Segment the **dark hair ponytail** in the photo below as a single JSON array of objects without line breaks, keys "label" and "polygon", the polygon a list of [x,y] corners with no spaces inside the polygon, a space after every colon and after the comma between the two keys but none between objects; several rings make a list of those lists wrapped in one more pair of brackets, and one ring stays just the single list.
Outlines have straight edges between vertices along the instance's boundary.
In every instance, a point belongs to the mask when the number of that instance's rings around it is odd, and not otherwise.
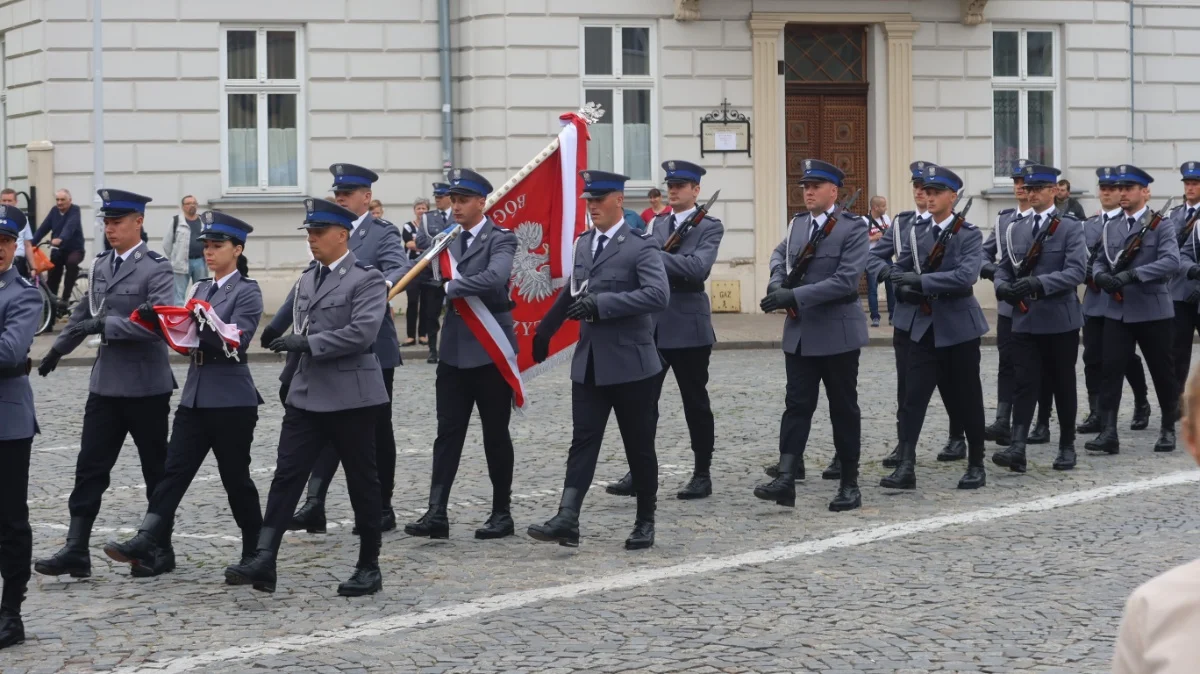
[{"label": "dark hair ponytail", "polygon": [[248,263],[247,259],[244,254],[239,254],[236,264],[237,270],[244,276],[248,276]]}]

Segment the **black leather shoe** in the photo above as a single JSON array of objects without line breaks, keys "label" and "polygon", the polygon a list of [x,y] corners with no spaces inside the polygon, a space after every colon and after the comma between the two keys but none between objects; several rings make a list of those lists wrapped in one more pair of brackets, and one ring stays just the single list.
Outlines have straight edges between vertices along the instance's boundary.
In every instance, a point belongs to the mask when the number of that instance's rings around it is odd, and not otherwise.
[{"label": "black leather shoe", "polygon": [[90,518],[72,517],[64,546],[51,557],[35,561],[34,569],[38,574],[55,576],[67,574],[75,578],[91,577],[91,567],[88,547],[93,520]]},{"label": "black leather shoe", "polygon": [[994,453],[992,457],[993,463],[999,466],[1008,468],[1011,472],[1025,473],[1027,468],[1026,453],[1028,427],[1019,424],[1012,427],[1011,443],[1004,450]]},{"label": "black leather shoe", "polygon": [[1033,428],[1028,434],[1026,441],[1027,444],[1047,444],[1050,440],[1050,431],[1048,423],[1038,421]]},{"label": "black leather shoe", "polygon": [[761,484],[755,487],[753,492],[756,497],[763,500],[773,501],[777,504],[787,507],[795,507],[795,491],[794,478],[784,473],[780,473],[775,479],[768,483]]},{"label": "black leather shoe", "polygon": [[842,473],[842,469],[840,459],[835,455],[829,466],[822,472],[821,476],[823,480],[840,480]]},{"label": "black leather shoe", "polygon": [[578,512],[567,508],[560,508],[557,514],[545,523],[540,525],[532,525],[528,527],[527,533],[530,537],[543,542],[556,542],[563,546],[570,547],[579,547],[579,537]]},{"label": "black leather shoe", "polygon": [[426,513],[420,517],[417,521],[407,524],[404,529],[406,534],[418,537],[427,537],[433,539],[448,539],[449,533],[448,515],[444,506],[430,506]]},{"label": "black leather shoe", "polygon": [[1088,414],[1084,419],[1076,428],[1077,433],[1086,434],[1099,433],[1101,429],[1101,418],[1097,411],[1099,408],[1098,395],[1088,395],[1089,410]]},{"label": "black leather shoe", "polygon": [[[800,457],[794,472],[794,480],[801,481],[805,480],[805,466],[803,457]],[[764,465],[764,473],[769,477],[776,478],[779,474],[778,462]]]},{"label": "black leather shoe", "polygon": [[231,581],[228,570],[235,567],[244,567],[250,564],[256,555],[257,549],[258,531],[253,531],[249,532],[243,531],[242,538],[242,548],[241,555],[238,562],[227,567],[225,583],[229,585],[238,584]]},{"label": "black leather shoe", "polygon": [[900,451],[901,447],[900,443],[897,443],[889,455],[883,459],[882,464],[884,468],[894,468],[898,466],[900,462]]},{"label": "black leather shoe", "polygon": [[268,549],[258,549],[254,557],[245,564],[240,563],[226,568],[225,573],[226,583],[230,585],[252,585],[254,590],[271,593],[275,592],[277,579],[276,568],[276,553]]},{"label": "black leather shoe", "polygon": [[829,510],[833,512],[841,512],[861,508],[861,495],[856,479],[843,479],[835,496],[828,506]]},{"label": "black leather shoe", "polygon": [[1135,400],[1134,415],[1130,426],[1130,430],[1145,430],[1149,425],[1152,408],[1148,399],[1144,398],[1139,400]]},{"label": "black leather shoe", "polygon": [[1171,452],[1175,450],[1176,446],[1176,435],[1173,422],[1167,422],[1164,416],[1164,421],[1160,431],[1160,435],[1154,446],[1154,452]]},{"label": "black leather shoe", "polygon": [[1009,403],[998,403],[997,407],[995,419],[991,425],[985,426],[984,433],[985,440],[1004,446],[1009,444],[1011,436],[1011,419],[1012,405]]},{"label": "black leather shoe", "polygon": [[606,493],[619,496],[636,496],[633,484],[631,473],[627,472],[625,476],[616,482],[608,484],[605,488]]},{"label": "black leather shoe", "polygon": [[154,567],[158,551],[158,545],[153,535],[145,531],[139,531],[134,537],[124,542],[111,541],[103,546],[103,550],[108,557],[118,562],[130,564],[135,567],[141,566],[149,569]]},{"label": "black leather shoe", "polygon": [[327,533],[326,518],[323,501],[315,498],[309,498],[295,513],[288,527],[288,531],[304,530],[310,533]]},{"label": "black leather shoe", "polygon": [[388,507],[383,510],[381,520],[381,532],[385,532],[395,530],[397,526],[396,518],[394,508]]},{"label": "black leather shoe", "polygon": [[428,358],[426,360],[427,364],[436,364],[439,362],[438,349],[431,343],[429,354]]},{"label": "black leather shoe", "polygon": [[624,546],[626,550],[646,549],[652,547],[654,543],[654,522],[641,519],[637,519],[630,535],[625,541]]},{"label": "black leather shoe", "polygon": [[14,608],[6,606],[0,606],[0,649],[6,648],[23,643],[25,639],[23,624],[19,611]]},{"label": "black leather shoe", "polygon": [[969,465],[964,475],[960,480],[957,486],[958,489],[967,490],[978,489],[986,485],[986,473],[983,465]]},{"label": "black leather shoe", "polygon": [[514,535],[515,531],[515,525],[513,519],[508,511],[492,512],[482,527],[475,530],[475,539],[496,539]]},{"label": "black leather shoe", "polygon": [[967,454],[967,447],[965,438],[959,437],[950,437],[945,445],[936,457],[937,461],[943,462],[956,461],[965,459]]},{"label": "black leather shoe", "polygon": [[339,596],[352,597],[363,596],[376,593],[382,589],[382,576],[377,564],[365,568],[357,567],[349,579],[339,584],[337,591]]},{"label": "black leather shoe", "polygon": [[1119,454],[1119,439],[1116,428],[1116,418],[1117,414],[1115,410],[1102,410],[1101,415],[1102,428],[1097,437],[1085,443],[1085,449],[1089,451],[1106,453],[1112,455]]},{"label": "black leather shoe", "polygon": [[703,476],[693,475],[689,481],[676,495],[678,499],[686,500],[706,498],[712,494],[712,482],[710,476]]},{"label": "black leather shoe", "polygon": [[911,490],[916,488],[915,467],[915,446],[909,443],[901,443],[900,450],[900,461],[893,473],[880,479],[880,487],[894,489]]},{"label": "black leather shoe", "polygon": [[167,546],[159,546],[153,562],[151,565],[136,564],[131,567],[131,576],[141,578],[158,576],[175,570],[176,566],[176,560],[173,547]]},{"label": "black leather shoe", "polygon": [[1052,466],[1054,470],[1072,470],[1076,465],[1076,454],[1073,440],[1068,442],[1060,439],[1058,454],[1055,459]]}]

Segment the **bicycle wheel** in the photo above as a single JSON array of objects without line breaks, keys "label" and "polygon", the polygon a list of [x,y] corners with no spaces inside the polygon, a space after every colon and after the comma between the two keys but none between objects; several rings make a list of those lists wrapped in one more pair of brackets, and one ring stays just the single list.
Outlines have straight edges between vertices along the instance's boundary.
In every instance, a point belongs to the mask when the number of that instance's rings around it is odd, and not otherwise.
[{"label": "bicycle wheel", "polygon": [[65,315],[69,317],[79,303],[87,300],[87,296],[89,287],[89,275],[87,271],[81,271],[72,290]]},{"label": "bicycle wheel", "polygon": [[37,284],[37,288],[41,296],[42,302],[42,308],[41,313],[35,334],[40,335],[49,330],[53,324],[55,318],[54,303],[54,299],[45,285]]}]

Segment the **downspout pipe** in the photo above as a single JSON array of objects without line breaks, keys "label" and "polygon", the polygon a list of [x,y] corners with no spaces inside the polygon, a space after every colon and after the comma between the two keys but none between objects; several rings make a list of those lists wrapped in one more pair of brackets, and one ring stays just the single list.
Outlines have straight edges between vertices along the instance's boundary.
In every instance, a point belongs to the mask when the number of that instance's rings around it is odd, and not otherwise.
[{"label": "downspout pipe", "polygon": [[447,176],[453,165],[452,151],[453,147],[452,93],[451,87],[450,24],[450,7],[449,0],[439,0],[438,8],[439,36],[440,79],[442,105],[441,111],[442,119],[442,149],[443,171]]},{"label": "downspout pipe", "polygon": [[1134,27],[1135,15],[1134,0],[1129,0],[1129,40],[1130,62],[1130,111],[1131,115],[1130,136],[1130,160],[1136,164],[1136,159],[1134,155],[1135,146],[1136,112],[1135,81],[1135,60],[1134,37]]},{"label": "downspout pipe", "polygon": [[102,202],[98,193],[104,188],[105,177],[104,108],[103,83],[103,39],[101,6],[103,0],[93,0],[92,17],[93,39],[92,59],[93,75],[93,127],[92,136],[93,158],[94,245],[97,254],[103,250],[103,220],[100,215]]}]

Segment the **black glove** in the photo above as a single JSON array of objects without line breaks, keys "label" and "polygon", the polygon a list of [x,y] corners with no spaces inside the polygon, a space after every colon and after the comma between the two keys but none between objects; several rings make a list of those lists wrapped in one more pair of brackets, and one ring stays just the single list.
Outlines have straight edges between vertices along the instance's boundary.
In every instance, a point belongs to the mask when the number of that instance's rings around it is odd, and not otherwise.
[{"label": "black glove", "polygon": [[876,277],[876,283],[879,284],[885,283],[889,281],[892,271],[891,267],[887,266],[880,270]]},{"label": "black glove", "polygon": [[260,345],[264,348],[270,348],[270,344],[276,339],[282,336],[282,332],[269,325],[261,333]]},{"label": "black glove", "polygon": [[542,363],[548,358],[550,345],[550,337],[535,332],[533,343],[533,350],[532,355],[535,363]]},{"label": "black glove", "polygon": [[1186,303],[1192,304],[1196,304],[1200,303],[1200,289],[1192,291],[1185,300]]},{"label": "black glove", "polygon": [[279,338],[272,341],[267,348],[276,353],[285,351],[290,352],[311,353],[311,348],[309,344],[308,337],[304,335],[292,334]]},{"label": "black glove", "polygon": [[1103,272],[1093,275],[1093,283],[1099,288],[1108,291],[1117,289],[1117,286],[1112,286],[1114,279],[1113,275],[1107,272]]},{"label": "black glove", "polygon": [[786,289],[780,288],[770,293],[763,298],[760,303],[760,308],[765,312],[769,313],[781,309],[794,309],[797,305],[794,293],[791,289]]},{"label": "black glove", "polygon": [[156,326],[158,325],[157,316],[152,304],[148,302],[145,302],[137,307],[136,311],[139,318],[143,321]]},{"label": "black glove", "polygon": [[989,280],[994,280],[996,270],[997,266],[991,262],[987,262],[981,267],[980,277]]},{"label": "black glove", "polygon": [[773,282],[768,285],[767,294],[770,294],[781,288],[782,284],[778,282]]},{"label": "black glove", "polygon": [[920,291],[922,283],[921,280],[921,275],[913,271],[901,272],[897,274],[894,270],[890,278],[895,282],[904,285],[911,286]]},{"label": "black glove", "polygon": [[1013,282],[1010,287],[1010,291],[1014,299],[1029,297],[1042,292],[1042,284],[1034,277],[1024,277]]},{"label": "black glove", "polygon": [[40,376],[45,377],[55,370],[63,354],[59,352],[52,347],[46,355],[42,359],[38,367],[38,372]]},{"label": "black glove", "polygon": [[1136,274],[1133,270],[1126,270],[1113,276],[1112,284],[1115,286],[1114,290],[1119,289],[1131,283],[1134,283],[1138,281]]},{"label": "black glove", "polygon": [[924,300],[924,295],[919,289],[909,285],[901,284],[896,289],[896,294],[900,301],[910,304],[921,304]]},{"label": "black glove", "polygon": [[75,338],[102,333],[105,325],[105,316],[103,315],[82,320],[64,332],[65,335],[71,338]]},{"label": "black glove", "polygon": [[995,294],[998,300],[1005,301],[1011,301],[1019,298],[1021,296],[1013,294],[1013,284],[1006,282],[997,282],[995,285]]},{"label": "black glove", "polygon": [[1186,276],[1188,280],[1193,280],[1200,279],[1200,264],[1197,264],[1190,267],[1187,272]]},{"label": "black glove", "polygon": [[566,314],[568,318],[576,320],[583,320],[598,317],[598,308],[596,296],[590,293],[585,293],[575,299],[574,303],[569,307]]}]

